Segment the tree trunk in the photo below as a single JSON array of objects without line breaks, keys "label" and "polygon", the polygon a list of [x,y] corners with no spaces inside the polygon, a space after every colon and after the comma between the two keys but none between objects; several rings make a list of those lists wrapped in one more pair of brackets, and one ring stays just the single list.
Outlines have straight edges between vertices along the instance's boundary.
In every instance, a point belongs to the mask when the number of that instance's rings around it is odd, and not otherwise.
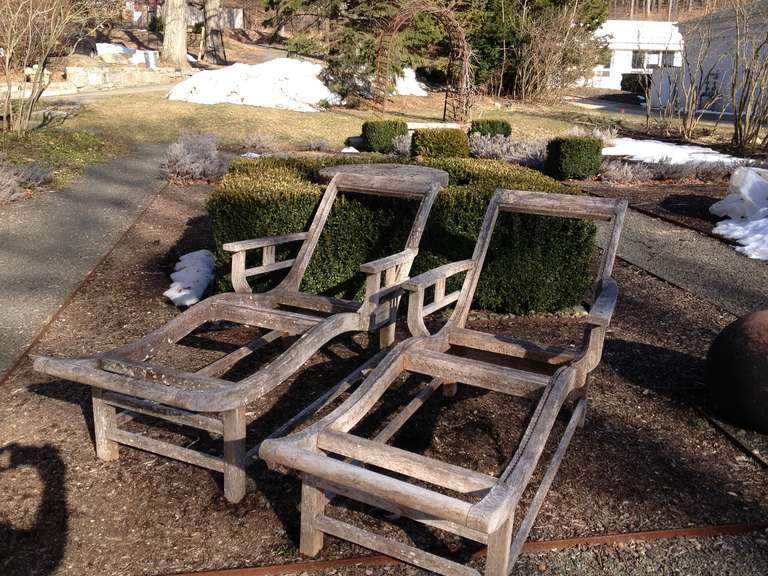
[{"label": "tree trunk", "polygon": [[218,64],[225,64],[226,62],[223,39],[221,11],[221,0],[205,0],[204,8],[205,20],[205,59],[210,62]]},{"label": "tree trunk", "polygon": [[162,52],[162,65],[185,69],[189,66],[187,58],[186,13],[186,0],[166,0],[163,11],[164,34]]}]

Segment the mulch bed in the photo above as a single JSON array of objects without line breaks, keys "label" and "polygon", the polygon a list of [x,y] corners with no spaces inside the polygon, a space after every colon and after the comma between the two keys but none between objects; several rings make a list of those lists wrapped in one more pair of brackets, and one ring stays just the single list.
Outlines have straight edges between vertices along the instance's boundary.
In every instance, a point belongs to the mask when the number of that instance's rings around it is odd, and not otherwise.
[{"label": "mulch bed", "polygon": [[[720,218],[711,214],[709,208],[727,195],[728,182],[701,183],[655,182],[626,185],[613,184],[608,182],[589,181],[591,182],[578,182],[579,186],[589,193],[597,196],[627,199],[632,208],[645,213],[692,229],[711,236],[712,230]],[[724,241],[721,237],[713,236]]]},{"label": "mulch bed", "polygon": [[[88,388],[34,374],[27,361],[4,383],[0,420],[0,573],[9,576],[27,574],[107,575],[172,574],[181,571],[250,566],[297,560],[299,482],[257,464],[250,469],[248,492],[241,504],[232,505],[223,500],[220,475],[125,447],[118,462],[104,463],[94,457]],[[704,354],[713,338],[734,317],[709,303],[620,261],[614,273],[621,289],[620,302],[606,342],[603,361],[592,378],[587,425],[575,438],[530,538],[543,539],[710,524],[764,521],[768,514],[768,484],[763,471],[708,424],[695,407],[706,399],[703,383]],[[178,254],[209,245],[210,231],[203,204],[209,188],[171,186],[160,195],[41,338],[34,352],[73,356],[100,351],[141,336],[178,313],[161,295],[168,284],[168,273]],[[454,400],[437,396],[395,437],[394,444],[483,471],[499,471],[519,437],[525,417],[515,400],[462,387]],[[761,574],[768,563],[768,548],[745,539],[710,546],[687,540],[617,550],[610,547],[525,558],[514,573],[643,574],[680,567],[681,573],[720,574],[727,563],[741,574]],[[313,359],[307,369],[249,409],[256,422],[250,434],[263,433],[357,364],[367,343],[364,338],[339,340]],[[552,329],[552,316],[510,317],[474,313],[470,324],[480,329],[566,343],[577,336],[569,329]],[[451,551],[464,558],[478,549],[401,521],[374,514],[362,517],[360,521],[385,533],[397,533],[437,552]],[[160,432],[198,449],[216,444],[204,434],[169,429]],[[346,557],[366,551],[329,537],[322,557]],[[375,573],[417,573],[412,567],[374,568]],[[343,517],[362,516],[337,502],[332,513]],[[363,569],[347,568],[337,573],[362,574]]]}]

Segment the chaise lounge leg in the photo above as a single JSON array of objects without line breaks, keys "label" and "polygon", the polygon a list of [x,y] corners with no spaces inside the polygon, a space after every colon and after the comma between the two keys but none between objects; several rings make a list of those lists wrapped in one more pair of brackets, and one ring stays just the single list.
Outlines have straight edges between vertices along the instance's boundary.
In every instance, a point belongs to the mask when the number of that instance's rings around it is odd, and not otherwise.
[{"label": "chaise lounge leg", "polygon": [[119,459],[119,443],[109,439],[110,434],[116,427],[116,411],[115,407],[108,404],[103,400],[103,392],[100,388],[92,387],[92,398],[96,453],[98,458],[105,461],[113,461]]},{"label": "chaise lounge leg", "polygon": [[323,514],[328,501],[328,499],[324,491],[304,481],[302,485],[301,516],[300,543],[300,552],[305,555],[311,557],[317,555],[323,547],[324,533],[315,527],[315,519]]},{"label": "chaise lounge leg", "polygon": [[509,565],[513,523],[513,517],[510,517],[497,531],[489,535],[488,542],[485,576],[507,576],[510,567]]},{"label": "chaise lounge leg", "polygon": [[245,450],[246,423],[245,418],[245,406],[222,413],[223,422],[224,462],[224,494],[226,499],[233,503],[237,503],[244,497],[246,489]]},{"label": "chaise lounge leg", "polygon": [[395,340],[395,335],[396,325],[393,323],[382,327],[379,331],[379,349],[383,350],[393,344]]}]

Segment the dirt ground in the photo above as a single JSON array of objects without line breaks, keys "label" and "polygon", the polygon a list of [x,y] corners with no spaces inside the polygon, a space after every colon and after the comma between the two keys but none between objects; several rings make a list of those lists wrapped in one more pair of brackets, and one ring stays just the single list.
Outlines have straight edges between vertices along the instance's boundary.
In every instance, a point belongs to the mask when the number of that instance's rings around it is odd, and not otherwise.
[{"label": "dirt ground", "polygon": [[[24,363],[4,385],[0,417],[0,575],[162,575],[198,570],[264,565],[298,560],[299,482],[255,464],[249,471],[248,494],[238,506],[223,500],[220,475],[124,447],[119,462],[103,463],[94,457],[89,391],[85,386],[42,377]],[[733,317],[707,302],[619,261],[615,274],[622,292],[601,363],[592,380],[590,409],[585,428],[576,436],[530,537],[535,540],[723,523],[764,522],[768,519],[768,485],[764,472],[702,418],[695,407],[704,401],[703,358],[712,339]],[[100,351],[142,335],[178,314],[161,296],[169,282],[167,274],[180,253],[209,246],[210,231],[203,204],[209,188],[169,186],[94,273],[42,337],[33,352],[72,356]],[[513,574],[719,574],[759,575],[768,573],[768,534],[724,538],[671,540],[652,543],[586,548],[523,557]],[[519,438],[527,407],[518,401],[461,387],[456,399],[434,398],[396,437],[394,444],[489,473],[500,470]],[[252,438],[273,428],[318,391],[357,365],[367,342],[341,340],[312,360],[303,372],[250,409]],[[332,506],[333,515],[359,518],[366,526],[411,540],[431,550],[467,558],[479,548],[404,522],[345,508],[341,499]],[[476,313],[470,320],[475,327],[550,341],[573,341],[573,329],[552,330],[552,317],[502,317]],[[206,434],[167,428],[158,434],[204,450],[217,447]],[[334,558],[366,553],[362,549],[329,537],[321,557]],[[335,573],[370,574],[419,573],[414,567],[348,568]]]},{"label": "dirt ground", "polygon": [[605,182],[579,182],[580,186],[593,195],[627,199],[632,208],[645,213],[695,230],[710,235],[714,226],[721,219],[709,213],[709,208],[727,195],[728,187],[727,182],[696,183],[678,182],[652,182],[643,184],[621,185]]}]

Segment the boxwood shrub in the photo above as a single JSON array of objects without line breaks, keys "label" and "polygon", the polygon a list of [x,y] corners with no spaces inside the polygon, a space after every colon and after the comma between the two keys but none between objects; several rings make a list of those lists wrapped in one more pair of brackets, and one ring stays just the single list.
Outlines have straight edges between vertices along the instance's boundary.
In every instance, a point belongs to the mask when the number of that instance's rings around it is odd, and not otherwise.
[{"label": "boxwood shrub", "polygon": [[511,135],[511,126],[508,121],[501,119],[481,119],[477,120],[473,120],[471,124],[470,133],[479,133],[487,136],[500,135],[507,137]]},{"label": "boxwood shrub", "polygon": [[422,129],[414,131],[411,143],[411,152],[413,156],[425,158],[468,157],[470,152],[467,134],[462,129]]},{"label": "boxwood shrub", "polygon": [[594,177],[598,174],[602,160],[602,142],[599,138],[587,137],[563,137],[551,140],[547,146],[547,159],[545,165],[545,172],[554,178],[561,180],[570,179],[582,179]]},{"label": "boxwood shrub", "polygon": [[[474,307],[498,312],[519,314],[537,311],[553,311],[579,303],[590,285],[594,227],[588,222],[527,215],[502,214],[499,219],[475,297]],[[392,157],[366,154],[357,156],[314,156],[236,160],[208,203],[217,250],[220,289],[231,289],[228,275],[231,256],[220,249],[224,242],[306,230],[324,187],[317,183],[320,168],[341,163],[392,162]],[[449,185],[440,193],[429,218],[412,274],[423,272],[441,264],[470,257],[490,197],[497,187],[574,194],[580,192],[533,170],[499,161],[457,158],[424,159],[420,164],[445,170],[450,174]],[[400,250],[416,210],[416,202],[358,195],[342,195],[334,206],[303,283],[302,289],[347,298],[361,298],[363,279],[357,270],[360,263]],[[278,272],[254,285],[259,291],[275,285],[284,273]],[[282,259],[297,248],[285,246],[277,252]]]},{"label": "boxwood shrub", "polygon": [[406,122],[399,120],[373,120],[364,122],[362,126],[362,134],[365,150],[373,152],[388,153],[392,152],[393,148],[392,142],[394,138],[401,135],[407,134],[408,130]]}]

